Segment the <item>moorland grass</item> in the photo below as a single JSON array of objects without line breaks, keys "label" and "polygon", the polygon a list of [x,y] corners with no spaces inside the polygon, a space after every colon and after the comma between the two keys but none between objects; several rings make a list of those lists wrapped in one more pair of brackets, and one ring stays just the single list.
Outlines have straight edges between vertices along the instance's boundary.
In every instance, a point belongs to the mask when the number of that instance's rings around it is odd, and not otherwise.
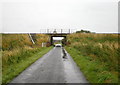
[{"label": "moorland grass", "polygon": [[[3,85],[9,83],[12,79],[18,75],[24,70],[38,59],[41,57],[51,49],[53,47],[44,47],[42,48],[38,48],[33,51],[26,51],[21,53],[21,55],[10,56],[12,57],[12,61],[7,62],[9,61],[7,61],[5,66],[5,68],[3,64],[2,81]],[[14,62],[13,60],[14,58]]]},{"label": "moorland grass", "polygon": [[42,45],[41,46],[42,42],[47,42],[48,40],[48,36],[43,34],[36,34],[35,46],[34,43],[33,45],[30,39],[28,34],[2,34],[2,50],[4,51],[8,50],[9,51],[13,49],[20,48],[25,47],[23,46],[36,47],[41,47]]},{"label": "moorland grass", "polygon": [[2,83],[5,84],[9,82],[16,76],[31,64],[34,62],[44,54],[48,52],[51,48],[52,47],[48,48],[46,47],[42,48],[41,45],[44,42],[48,42],[48,36],[43,34],[36,34],[35,39],[35,44],[32,44],[32,43],[28,34],[1,34],[0,37],[2,36],[2,41],[0,41],[3,44],[1,45],[0,43],[0,48],[2,51],[2,60],[1,58],[2,62]]},{"label": "moorland grass", "polygon": [[74,34],[68,35],[68,41],[72,44],[70,44],[67,46],[66,47],[67,50],[73,58],[77,64],[81,69],[85,75],[88,80],[92,83],[117,83],[118,81],[118,58],[119,54],[118,41],[118,34],[103,34],[81,33],[76,33],[78,34]]},{"label": "moorland grass", "polygon": [[0,49],[0,84],[2,84],[2,51]]},{"label": "moorland grass", "polygon": [[0,85],[2,84],[2,34],[0,32]]}]

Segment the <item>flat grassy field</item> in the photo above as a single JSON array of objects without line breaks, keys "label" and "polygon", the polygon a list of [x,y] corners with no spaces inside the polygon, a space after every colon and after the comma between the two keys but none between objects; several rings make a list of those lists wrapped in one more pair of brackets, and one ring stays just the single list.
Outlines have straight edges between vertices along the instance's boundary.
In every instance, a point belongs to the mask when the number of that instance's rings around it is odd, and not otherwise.
[{"label": "flat grassy field", "polygon": [[67,36],[68,40],[70,43],[67,47],[66,45],[66,49],[70,54],[73,58],[74,60],[80,68],[90,83],[117,83],[118,81],[118,58],[120,53],[119,52],[120,49],[118,47],[118,34],[101,34],[83,33],[74,33],[76,34],[71,34]]}]

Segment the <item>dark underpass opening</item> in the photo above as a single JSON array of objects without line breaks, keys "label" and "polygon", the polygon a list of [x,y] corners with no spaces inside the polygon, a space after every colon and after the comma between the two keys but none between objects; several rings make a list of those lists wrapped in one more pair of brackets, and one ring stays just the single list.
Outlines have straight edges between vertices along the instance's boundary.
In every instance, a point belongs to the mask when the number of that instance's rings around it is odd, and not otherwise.
[{"label": "dark underpass opening", "polygon": [[67,36],[51,36],[50,39],[51,45],[60,44],[63,46],[66,45],[66,40],[67,42],[66,37]]}]

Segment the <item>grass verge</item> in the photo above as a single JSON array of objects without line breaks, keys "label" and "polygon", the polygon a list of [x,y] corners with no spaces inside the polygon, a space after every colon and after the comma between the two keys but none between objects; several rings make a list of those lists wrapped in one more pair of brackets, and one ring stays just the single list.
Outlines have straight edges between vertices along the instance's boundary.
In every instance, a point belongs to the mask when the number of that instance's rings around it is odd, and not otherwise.
[{"label": "grass verge", "polygon": [[72,57],[75,62],[76,62],[78,66],[84,74],[89,82],[94,84],[95,83],[118,83],[118,74],[117,72],[109,71],[109,67],[107,67],[107,63],[103,62],[102,62],[98,59],[94,59],[93,57],[87,56],[84,55],[84,57],[80,51],[75,49],[76,48],[70,47],[65,47],[68,52]]},{"label": "grass verge", "polygon": [[[8,66],[3,68],[2,71],[2,84],[4,85],[8,83],[15,77],[18,75],[29,66],[41,57],[51,49],[53,48],[51,47],[46,47],[48,48],[44,47],[42,48],[36,49],[36,51],[29,53],[30,52],[26,52],[23,56],[24,56],[26,57],[18,62],[14,62],[16,63],[11,64]],[[27,57],[28,56],[30,57]]]},{"label": "grass verge", "polygon": [[2,53],[0,49],[0,85],[2,84]]}]

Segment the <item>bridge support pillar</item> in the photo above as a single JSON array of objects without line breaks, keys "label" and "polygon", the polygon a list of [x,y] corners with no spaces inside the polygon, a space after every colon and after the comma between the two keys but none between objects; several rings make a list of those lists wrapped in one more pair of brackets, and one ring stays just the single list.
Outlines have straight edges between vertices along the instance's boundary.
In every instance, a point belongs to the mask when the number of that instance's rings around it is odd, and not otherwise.
[{"label": "bridge support pillar", "polygon": [[53,45],[53,37],[51,35],[50,40],[50,44]]}]

